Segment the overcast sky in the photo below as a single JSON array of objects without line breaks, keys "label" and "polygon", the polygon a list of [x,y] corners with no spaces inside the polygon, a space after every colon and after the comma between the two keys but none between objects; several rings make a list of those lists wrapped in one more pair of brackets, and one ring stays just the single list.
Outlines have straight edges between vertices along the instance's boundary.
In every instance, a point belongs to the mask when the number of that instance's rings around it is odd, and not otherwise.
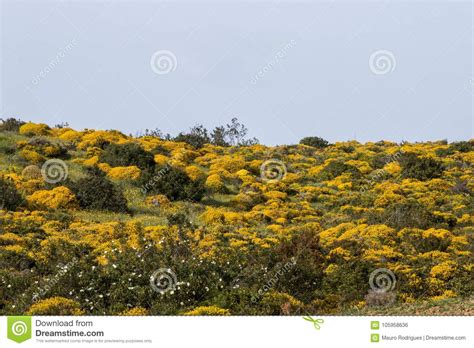
[{"label": "overcast sky", "polygon": [[395,140],[465,140],[473,137],[473,13],[471,1],[260,1],[72,1],[1,1],[1,117],[12,117],[55,124],[66,121],[74,128],[118,129],[127,133],[156,127],[173,135],[199,122],[210,128],[237,116],[263,144],[295,144],[303,136],[316,135],[334,141],[356,139],[360,141]]}]

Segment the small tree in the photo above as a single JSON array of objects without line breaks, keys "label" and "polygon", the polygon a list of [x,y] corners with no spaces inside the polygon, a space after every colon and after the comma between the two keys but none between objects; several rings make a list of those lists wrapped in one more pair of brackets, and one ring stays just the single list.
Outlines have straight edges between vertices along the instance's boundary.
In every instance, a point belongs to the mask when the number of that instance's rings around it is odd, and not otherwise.
[{"label": "small tree", "polygon": [[177,142],[185,142],[192,146],[196,148],[202,148],[206,144],[210,143],[211,140],[208,134],[208,130],[202,125],[196,125],[190,129],[190,133],[186,133],[180,132],[173,140]]},{"label": "small tree", "polygon": [[220,146],[224,147],[229,146],[229,144],[226,140],[226,131],[225,127],[221,126],[217,126],[219,127],[215,127],[211,134],[212,142],[213,145]]},{"label": "small tree", "polygon": [[26,123],[18,119],[12,118],[8,118],[6,119],[0,119],[0,131],[18,132],[20,127]]}]

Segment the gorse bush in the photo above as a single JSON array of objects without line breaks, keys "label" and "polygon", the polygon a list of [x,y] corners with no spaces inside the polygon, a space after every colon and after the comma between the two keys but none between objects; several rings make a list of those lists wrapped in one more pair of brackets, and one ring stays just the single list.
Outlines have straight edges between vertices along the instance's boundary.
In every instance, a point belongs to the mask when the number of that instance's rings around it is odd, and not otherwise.
[{"label": "gorse bush", "polygon": [[135,143],[119,144],[113,144],[113,143],[106,146],[100,157],[100,161],[108,164],[113,167],[119,167],[136,166],[143,170],[153,170],[155,163],[153,154],[143,149],[140,145]]},{"label": "gorse bush", "polygon": [[87,209],[112,211],[115,212],[127,212],[127,201],[121,190],[112,183],[99,168],[93,167],[88,169],[86,177],[80,179],[74,182],[69,182],[68,186],[75,195],[79,203],[80,207]]},{"label": "gorse bush", "polygon": [[0,175],[0,210],[4,209],[7,210],[14,210],[24,202],[23,198],[14,185],[11,181]]}]

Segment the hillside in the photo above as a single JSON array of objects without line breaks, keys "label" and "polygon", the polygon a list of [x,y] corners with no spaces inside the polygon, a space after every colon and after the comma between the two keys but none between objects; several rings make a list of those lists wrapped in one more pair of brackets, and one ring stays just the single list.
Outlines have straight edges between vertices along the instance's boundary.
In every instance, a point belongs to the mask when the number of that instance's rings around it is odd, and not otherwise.
[{"label": "hillside", "polygon": [[[301,145],[269,147],[249,142],[243,146],[220,146],[203,143],[195,146],[156,134],[134,137],[115,131],[91,130],[77,131],[67,127],[50,127],[44,124],[27,123],[0,127],[0,216],[0,314],[107,314],[142,315],[175,314],[252,315],[398,313],[404,308],[415,308],[413,314],[472,314],[474,212],[474,141],[456,142],[395,143],[387,141],[362,144],[352,141],[329,144],[322,141]],[[458,304],[452,307],[442,305],[451,302]]]}]

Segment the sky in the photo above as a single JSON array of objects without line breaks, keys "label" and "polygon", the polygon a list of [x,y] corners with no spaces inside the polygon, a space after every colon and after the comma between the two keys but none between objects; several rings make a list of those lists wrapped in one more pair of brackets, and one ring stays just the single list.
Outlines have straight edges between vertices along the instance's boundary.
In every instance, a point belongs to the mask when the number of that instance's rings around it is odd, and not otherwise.
[{"label": "sky", "polygon": [[115,129],[134,134],[147,128],[174,134],[201,123],[208,128],[227,123],[235,116],[249,128],[251,135],[268,145],[295,144],[304,136],[320,136],[332,142],[356,139],[361,142],[384,140],[400,141],[463,140],[474,138],[473,117],[474,75],[472,71],[473,53],[473,3],[469,1],[212,1],[22,1],[0,0],[1,35],[0,118],[14,117],[53,125],[66,122],[73,128]]}]

